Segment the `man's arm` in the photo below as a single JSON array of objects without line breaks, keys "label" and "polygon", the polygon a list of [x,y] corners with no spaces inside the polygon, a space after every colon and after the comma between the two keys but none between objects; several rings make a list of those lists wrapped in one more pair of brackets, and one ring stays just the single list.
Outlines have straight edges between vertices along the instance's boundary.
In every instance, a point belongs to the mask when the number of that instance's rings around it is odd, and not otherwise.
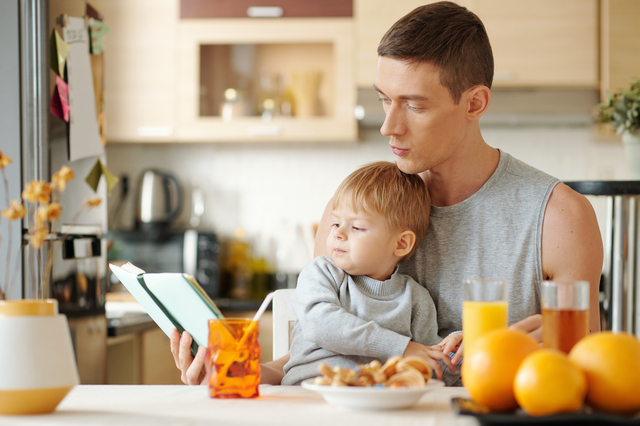
[{"label": "man's arm", "polygon": [[583,196],[560,182],[554,189],[548,202],[544,217],[542,233],[542,269],[545,280],[569,281],[574,280],[587,280],[590,284],[590,297],[589,304],[590,332],[600,331],[599,298],[599,285],[603,262],[603,249],[602,240],[596,217],[591,203]]}]

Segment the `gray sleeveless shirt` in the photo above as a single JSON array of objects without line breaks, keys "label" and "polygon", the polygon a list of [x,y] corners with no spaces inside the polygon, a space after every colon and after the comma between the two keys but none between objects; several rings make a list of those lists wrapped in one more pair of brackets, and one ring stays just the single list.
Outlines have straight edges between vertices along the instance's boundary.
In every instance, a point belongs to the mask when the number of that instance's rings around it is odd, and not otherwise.
[{"label": "gray sleeveless shirt", "polygon": [[558,180],[500,151],[499,165],[492,176],[474,195],[455,205],[444,207],[432,206],[430,227],[416,254],[405,263],[400,265],[400,272],[408,275],[427,288],[436,306],[438,322],[438,334],[443,337],[456,330],[462,330],[462,280],[469,278],[496,278],[509,280],[509,324],[540,312],[540,284],[543,279],[541,261],[541,235],[544,213],[550,195]]}]

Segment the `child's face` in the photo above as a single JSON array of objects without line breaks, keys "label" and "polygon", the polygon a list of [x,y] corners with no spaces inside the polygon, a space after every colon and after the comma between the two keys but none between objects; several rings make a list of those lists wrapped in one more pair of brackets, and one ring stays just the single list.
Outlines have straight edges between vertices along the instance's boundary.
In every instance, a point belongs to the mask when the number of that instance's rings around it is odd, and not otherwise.
[{"label": "child's face", "polygon": [[365,275],[374,279],[382,281],[390,277],[399,259],[394,253],[400,232],[393,231],[387,224],[383,217],[377,214],[366,213],[360,210],[356,211],[349,205],[344,203],[332,212],[332,224],[331,231],[327,239],[327,248],[330,257],[339,267],[351,275]]}]

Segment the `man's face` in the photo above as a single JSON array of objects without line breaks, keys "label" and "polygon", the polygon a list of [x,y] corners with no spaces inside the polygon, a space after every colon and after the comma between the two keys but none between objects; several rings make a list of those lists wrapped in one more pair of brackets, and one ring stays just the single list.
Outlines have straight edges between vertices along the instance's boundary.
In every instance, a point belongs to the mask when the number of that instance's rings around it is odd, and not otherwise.
[{"label": "man's face", "polygon": [[413,64],[385,57],[379,57],[375,87],[379,93],[386,116],[384,123],[381,128],[381,134],[391,137],[389,143],[393,152],[397,157],[397,165],[405,173],[415,174],[436,168],[454,156],[461,154],[460,146],[467,139],[468,123],[466,116],[467,105],[465,93],[457,106],[447,88],[440,83],[439,70],[430,63],[423,62]]}]

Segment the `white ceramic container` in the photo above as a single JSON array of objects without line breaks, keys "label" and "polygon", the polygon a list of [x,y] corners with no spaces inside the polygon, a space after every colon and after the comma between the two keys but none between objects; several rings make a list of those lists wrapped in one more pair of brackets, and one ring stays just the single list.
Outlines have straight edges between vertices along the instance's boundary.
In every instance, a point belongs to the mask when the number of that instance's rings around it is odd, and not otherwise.
[{"label": "white ceramic container", "polygon": [[75,358],[66,316],[59,314],[56,300],[20,300],[18,301],[0,301],[0,415],[13,414],[39,414],[52,412],[75,385],[79,384],[79,380]]}]

